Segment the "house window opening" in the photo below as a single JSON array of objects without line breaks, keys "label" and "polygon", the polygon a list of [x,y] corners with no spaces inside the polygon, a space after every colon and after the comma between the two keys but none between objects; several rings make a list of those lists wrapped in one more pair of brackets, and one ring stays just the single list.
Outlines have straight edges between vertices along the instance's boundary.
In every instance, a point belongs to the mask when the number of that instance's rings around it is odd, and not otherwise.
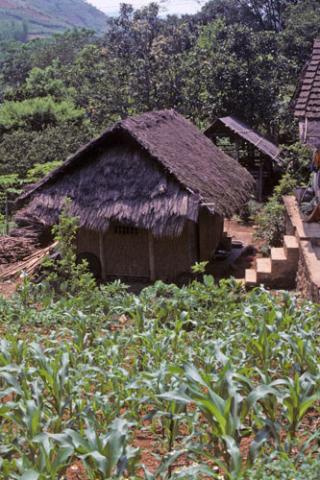
[{"label": "house window opening", "polygon": [[137,228],[128,226],[126,226],[118,225],[114,227],[114,233],[120,235],[138,235],[139,231]]}]

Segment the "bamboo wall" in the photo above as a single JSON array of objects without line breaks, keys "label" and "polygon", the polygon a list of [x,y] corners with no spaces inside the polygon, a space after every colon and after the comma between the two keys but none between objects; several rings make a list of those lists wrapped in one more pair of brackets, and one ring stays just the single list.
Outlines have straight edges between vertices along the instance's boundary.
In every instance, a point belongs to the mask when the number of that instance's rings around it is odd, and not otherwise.
[{"label": "bamboo wall", "polygon": [[77,253],[88,253],[93,254],[100,260],[102,274],[105,279],[111,277],[153,280],[158,279],[166,281],[173,281],[190,274],[192,265],[197,261],[209,260],[220,242],[223,232],[223,219],[217,215],[213,216],[202,210],[198,224],[188,221],[179,237],[154,237],[145,230],[118,226],[111,226],[105,234],[99,237],[99,233],[84,229],[80,229],[77,240]]}]

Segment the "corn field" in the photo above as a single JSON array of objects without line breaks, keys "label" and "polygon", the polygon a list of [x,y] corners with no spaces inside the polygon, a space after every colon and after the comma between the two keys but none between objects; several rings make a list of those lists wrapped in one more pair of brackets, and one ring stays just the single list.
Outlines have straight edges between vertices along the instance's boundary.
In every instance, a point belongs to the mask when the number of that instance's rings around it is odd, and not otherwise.
[{"label": "corn field", "polygon": [[0,479],[42,480],[67,479],[71,466],[82,465],[83,479],[142,478],[147,480],[212,478],[232,480],[249,479],[317,479],[320,471],[319,453],[320,397],[319,342],[319,306],[303,302],[285,292],[275,296],[261,288],[245,294],[240,285],[232,281],[222,281],[218,286],[210,276],[204,276],[203,281],[194,281],[184,288],[158,282],[135,296],[118,282],[60,299],[46,297],[40,284],[32,290],[27,280],[11,300],[0,299],[1,336],[0,349]]}]

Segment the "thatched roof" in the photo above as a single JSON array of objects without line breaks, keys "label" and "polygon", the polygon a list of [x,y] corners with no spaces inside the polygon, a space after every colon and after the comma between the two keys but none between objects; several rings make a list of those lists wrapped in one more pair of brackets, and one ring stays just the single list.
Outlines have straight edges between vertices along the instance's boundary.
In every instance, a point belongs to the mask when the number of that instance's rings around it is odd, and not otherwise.
[{"label": "thatched roof", "polygon": [[295,111],[294,113],[296,118],[307,118],[311,120],[316,119],[320,120],[320,38],[315,40],[311,57],[303,70],[296,94],[295,95]]},{"label": "thatched roof", "polygon": [[186,219],[197,221],[199,209],[203,207],[222,216],[230,216],[247,201],[254,186],[254,181],[250,174],[234,160],[221,151],[191,123],[173,110],[148,113],[118,122],[99,137],[82,148],[62,165],[20,197],[20,204],[28,201],[29,205],[17,215],[37,218],[45,225],[51,225],[56,222],[65,197],[73,199],[72,214],[79,216],[81,225],[94,230],[106,230],[109,226],[110,221],[117,221],[152,230],[156,235],[175,235],[180,232]]},{"label": "thatched roof", "polygon": [[281,151],[278,146],[242,121],[233,116],[228,116],[226,117],[217,118],[213,123],[204,133],[210,138],[221,129],[231,134],[231,135],[239,137],[252,145],[265,155],[275,162],[279,162]]}]

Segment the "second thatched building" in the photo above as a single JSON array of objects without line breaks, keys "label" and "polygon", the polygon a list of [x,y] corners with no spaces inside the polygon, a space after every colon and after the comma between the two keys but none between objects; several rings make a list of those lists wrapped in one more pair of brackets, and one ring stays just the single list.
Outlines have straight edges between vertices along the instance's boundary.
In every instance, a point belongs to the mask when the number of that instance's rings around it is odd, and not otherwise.
[{"label": "second thatched building", "polygon": [[249,173],[234,160],[221,151],[191,123],[173,110],[148,113],[118,122],[99,137],[85,146],[21,197],[24,207],[16,216],[49,230],[57,222],[66,197],[72,199],[71,214],[79,217],[80,225],[77,241],[77,250],[80,258],[86,258],[103,280],[114,277],[128,279],[152,280],[157,279],[173,280],[190,271],[190,267],[197,261],[209,260],[218,246],[223,234],[223,220],[225,216],[230,216],[247,201],[255,183]]}]

